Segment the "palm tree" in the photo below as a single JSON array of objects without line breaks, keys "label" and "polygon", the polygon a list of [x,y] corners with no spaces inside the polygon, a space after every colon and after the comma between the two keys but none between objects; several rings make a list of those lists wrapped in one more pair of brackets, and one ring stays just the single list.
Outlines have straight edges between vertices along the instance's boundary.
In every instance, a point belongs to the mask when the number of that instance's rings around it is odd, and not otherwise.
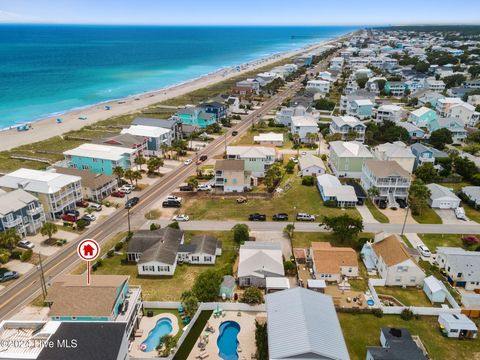
[{"label": "palm tree", "polygon": [[168,144],[162,144],[160,147],[162,151],[163,158],[165,159],[166,157],[167,152],[169,151],[170,147]]},{"label": "palm tree", "polygon": [[306,136],[307,139],[310,145],[311,145],[315,144],[316,140],[317,142],[319,137],[318,134],[319,133],[307,133]]},{"label": "palm tree", "polygon": [[48,240],[51,240],[53,235],[53,234],[57,233],[58,229],[56,225],[53,223],[47,222],[43,224],[40,231],[42,236],[48,236]]},{"label": "palm tree", "polygon": [[1,246],[8,249],[12,249],[21,239],[21,237],[17,232],[15,228],[9,228],[5,230],[0,234],[0,246]]},{"label": "palm tree", "polygon": [[367,190],[367,192],[368,196],[373,199],[376,197],[378,197],[380,194],[380,192],[378,188],[374,186]]},{"label": "palm tree", "polygon": [[125,171],[124,176],[129,182],[130,180],[130,182],[133,187],[133,182],[135,175],[134,176],[134,171],[130,169],[129,169]]},{"label": "palm tree", "polygon": [[152,174],[156,172],[164,163],[162,159],[156,156],[155,156],[148,159],[147,164],[148,172]]},{"label": "palm tree", "polygon": [[140,171],[133,171],[132,176],[132,180],[136,181],[135,182],[135,186],[136,185],[138,184],[138,180],[141,180],[142,179],[142,175]]},{"label": "palm tree", "polygon": [[120,186],[121,180],[121,179],[124,175],[125,172],[123,168],[119,166],[115,166],[112,171],[115,176],[117,177],[117,181]]},{"label": "palm tree", "polygon": [[138,168],[138,170],[140,170],[142,165],[146,163],[146,159],[145,158],[142,154],[138,154],[138,155],[134,160],[134,161]]}]

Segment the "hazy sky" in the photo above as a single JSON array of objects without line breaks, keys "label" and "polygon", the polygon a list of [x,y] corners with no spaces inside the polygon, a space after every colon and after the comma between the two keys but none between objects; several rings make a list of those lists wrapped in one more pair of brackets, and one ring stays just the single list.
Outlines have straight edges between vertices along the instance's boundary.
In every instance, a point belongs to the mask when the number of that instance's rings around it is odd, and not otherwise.
[{"label": "hazy sky", "polygon": [[177,0],[6,0],[0,0],[0,22],[84,23],[109,24],[204,24],[208,25],[221,24],[297,24],[301,25],[362,24],[412,24],[461,23],[480,24],[480,0],[402,0],[398,1],[384,0]]}]

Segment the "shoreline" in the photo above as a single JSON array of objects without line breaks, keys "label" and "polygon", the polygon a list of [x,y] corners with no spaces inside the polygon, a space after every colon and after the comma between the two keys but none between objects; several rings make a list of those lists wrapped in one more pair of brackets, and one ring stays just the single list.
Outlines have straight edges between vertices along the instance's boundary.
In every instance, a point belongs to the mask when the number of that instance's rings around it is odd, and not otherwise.
[{"label": "shoreline", "polygon": [[[16,147],[58,136],[70,131],[78,130],[85,126],[116,116],[128,115],[142,110],[156,104],[217,83],[294,56],[306,53],[339,40],[350,35],[356,31],[343,34],[331,39],[314,43],[289,51],[272,54],[267,57],[255,59],[245,63],[222,68],[207,74],[163,88],[131,95],[121,98],[105,101],[79,108],[54,113],[49,116],[23,123],[32,125],[29,131],[18,131],[17,128],[23,124],[16,124],[0,130],[0,151],[10,150]],[[58,117],[62,117],[62,123],[57,123]],[[80,121],[79,117],[87,117]],[[108,105],[111,110],[105,110]]]}]

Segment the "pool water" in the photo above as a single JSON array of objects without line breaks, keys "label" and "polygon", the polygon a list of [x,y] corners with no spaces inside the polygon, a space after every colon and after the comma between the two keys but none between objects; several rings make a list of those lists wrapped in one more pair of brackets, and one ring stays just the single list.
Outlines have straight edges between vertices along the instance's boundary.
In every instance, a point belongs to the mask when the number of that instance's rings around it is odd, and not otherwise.
[{"label": "pool water", "polygon": [[159,343],[160,338],[171,333],[173,328],[171,320],[168,318],[160,318],[157,322],[155,326],[149,333],[147,337],[142,344],[146,348],[142,351],[147,352],[154,351]]},{"label": "pool water", "polygon": [[217,344],[219,351],[219,355],[221,359],[226,360],[239,360],[237,349],[239,342],[237,336],[240,331],[240,326],[237,322],[233,321],[226,321],[221,323],[219,329],[219,336],[217,340]]}]

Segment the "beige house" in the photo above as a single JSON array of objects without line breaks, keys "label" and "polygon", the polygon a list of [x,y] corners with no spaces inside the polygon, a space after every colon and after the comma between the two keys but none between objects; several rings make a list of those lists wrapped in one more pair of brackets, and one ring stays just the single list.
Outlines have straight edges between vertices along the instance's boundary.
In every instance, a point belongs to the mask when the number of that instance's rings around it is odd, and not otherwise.
[{"label": "beige house", "polygon": [[354,249],[346,247],[333,247],[327,242],[312,242],[310,250],[310,256],[313,262],[313,267],[316,278],[330,282],[341,282],[343,276],[348,277],[358,277],[358,264],[357,255]]},{"label": "beige house", "polygon": [[243,192],[247,189],[251,189],[251,172],[246,170],[245,169],[245,160],[217,160],[215,164],[215,188],[225,192]]}]

